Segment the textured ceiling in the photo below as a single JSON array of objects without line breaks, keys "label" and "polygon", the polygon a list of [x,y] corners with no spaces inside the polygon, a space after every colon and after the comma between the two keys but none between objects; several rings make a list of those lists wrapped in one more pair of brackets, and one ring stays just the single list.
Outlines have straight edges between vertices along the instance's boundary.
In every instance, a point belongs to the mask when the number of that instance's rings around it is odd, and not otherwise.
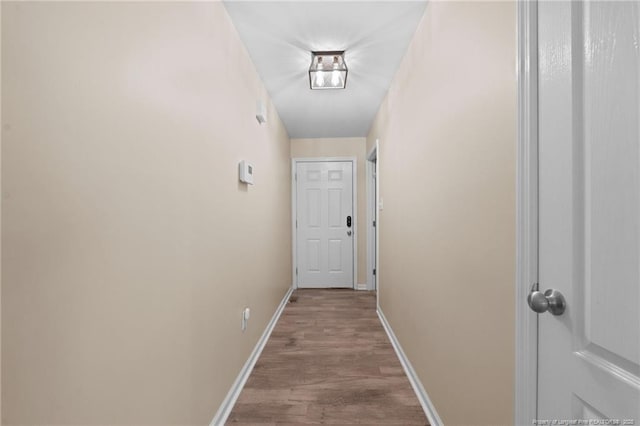
[{"label": "textured ceiling", "polygon": [[[425,9],[426,1],[240,1],[226,0],[225,6],[260,75],[291,138],[338,137],[361,137],[366,135],[391,82]],[[349,69],[346,90],[310,90],[308,76],[310,52],[322,50],[346,50],[345,60]]]}]

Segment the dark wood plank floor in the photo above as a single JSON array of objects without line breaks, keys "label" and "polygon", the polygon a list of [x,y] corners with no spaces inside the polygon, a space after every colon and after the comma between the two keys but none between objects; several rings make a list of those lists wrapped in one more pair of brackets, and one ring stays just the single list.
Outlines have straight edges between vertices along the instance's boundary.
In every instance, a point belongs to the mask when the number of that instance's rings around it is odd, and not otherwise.
[{"label": "dark wood plank floor", "polygon": [[294,292],[236,403],[226,424],[245,425],[365,424],[374,425],[429,425],[426,418],[375,311],[375,293],[333,289],[311,290],[304,289]]}]

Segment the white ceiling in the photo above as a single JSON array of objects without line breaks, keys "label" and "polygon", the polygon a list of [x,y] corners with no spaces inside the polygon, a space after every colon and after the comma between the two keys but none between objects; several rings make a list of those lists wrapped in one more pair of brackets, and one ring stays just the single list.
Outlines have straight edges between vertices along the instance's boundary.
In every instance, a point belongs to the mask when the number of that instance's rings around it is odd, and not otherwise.
[{"label": "white ceiling", "polygon": [[[340,137],[359,137],[366,136],[374,118],[425,9],[426,1],[241,1],[225,0],[225,6],[260,75],[291,138]],[[311,60],[310,51],[345,50],[345,61],[349,69],[346,90],[309,90],[308,70]]]}]

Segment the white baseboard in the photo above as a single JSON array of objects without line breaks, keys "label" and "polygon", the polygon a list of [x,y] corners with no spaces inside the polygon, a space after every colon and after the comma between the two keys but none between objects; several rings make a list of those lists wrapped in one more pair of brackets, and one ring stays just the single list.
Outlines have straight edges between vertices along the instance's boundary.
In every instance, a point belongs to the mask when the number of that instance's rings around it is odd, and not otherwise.
[{"label": "white baseboard", "polygon": [[368,284],[366,283],[356,284],[356,290],[368,290]]},{"label": "white baseboard", "polygon": [[233,407],[253,369],[262,351],[268,340],[270,335],[289,300],[294,288],[292,287],[287,291],[263,333],[230,389],[210,424],[210,426],[220,426],[224,424],[231,412]]},{"label": "white baseboard", "polygon": [[404,370],[421,405],[431,425],[432,426],[442,426],[443,423],[436,411],[422,384],[396,337],[391,327],[387,321],[381,309],[378,307],[377,312],[380,320],[387,334]]}]

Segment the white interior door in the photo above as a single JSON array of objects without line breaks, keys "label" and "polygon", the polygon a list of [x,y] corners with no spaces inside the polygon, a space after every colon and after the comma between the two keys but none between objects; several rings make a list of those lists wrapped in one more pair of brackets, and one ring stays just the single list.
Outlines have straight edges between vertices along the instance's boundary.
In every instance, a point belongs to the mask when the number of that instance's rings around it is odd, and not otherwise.
[{"label": "white interior door", "polygon": [[336,161],[334,162],[297,162],[296,170],[297,256],[297,285],[301,288],[326,288],[333,287],[354,288],[354,240],[355,220],[353,213],[353,164],[349,161]]},{"label": "white interior door", "polygon": [[538,7],[539,84],[539,290],[557,289],[566,297],[566,311],[561,315],[539,313],[538,397],[538,418],[542,420],[593,419],[611,419],[592,424],[640,424],[640,81],[640,3],[636,1],[588,1],[582,2],[540,1]]}]

